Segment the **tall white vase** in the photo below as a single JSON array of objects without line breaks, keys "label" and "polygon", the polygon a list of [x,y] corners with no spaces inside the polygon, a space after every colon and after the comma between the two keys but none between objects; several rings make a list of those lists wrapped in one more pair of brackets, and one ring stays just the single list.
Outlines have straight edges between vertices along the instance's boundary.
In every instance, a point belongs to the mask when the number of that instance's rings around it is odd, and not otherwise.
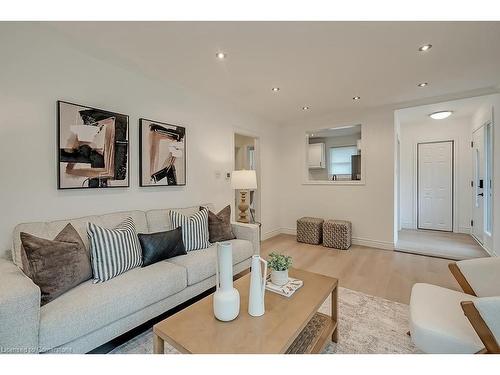
[{"label": "tall white vase", "polygon": [[233,320],[238,316],[240,308],[240,298],[238,290],[233,287],[233,273],[232,250],[232,244],[228,242],[217,243],[216,279],[216,291],[213,296],[213,304],[214,314],[217,319],[223,321],[229,321]]},{"label": "tall white vase", "polygon": [[[265,289],[267,270],[267,261],[266,261],[258,255],[252,256],[249,296],[248,313],[253,316],[260,316],[264,314],[265,310]],[[262,270],[261,263],[263,263],[264,267],[263,273]]]}]

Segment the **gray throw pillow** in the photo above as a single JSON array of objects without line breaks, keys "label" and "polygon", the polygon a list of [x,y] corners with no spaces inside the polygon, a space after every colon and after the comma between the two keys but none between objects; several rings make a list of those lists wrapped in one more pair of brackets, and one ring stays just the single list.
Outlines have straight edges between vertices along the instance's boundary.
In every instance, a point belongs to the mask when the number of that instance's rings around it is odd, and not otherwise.
[{"label": "gray throw pillow", "polygon": [[[231,209],[230,205],[228,205],[216,214],[209,210],[208,214],[208,218],[209,240],[212,243],[230,240],[236,238],[232,231],[231,221]],[[200,210],[208,208],[205,207],[200,207]]]},{"label": "gray throw pillow", "polygon": [[31,277],[34,283],[40,287],[41,291],[41,305],[46,304],[71,289],[83,282],[92,278],[92,271],[88,252],[84,245],[80,236],[71,224],[69,224],[52,240],[45,239],[23,232],[20,233],[22,245],[25,255],[27,261],[25,273]]}]

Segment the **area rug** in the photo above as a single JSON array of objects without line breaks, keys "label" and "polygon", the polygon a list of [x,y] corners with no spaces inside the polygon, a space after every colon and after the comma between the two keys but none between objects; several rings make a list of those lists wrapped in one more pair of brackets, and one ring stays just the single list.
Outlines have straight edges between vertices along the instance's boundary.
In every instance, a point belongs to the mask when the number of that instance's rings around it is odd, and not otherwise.
[{"label": "area rug", "polygon": [[[407,333],[409,325],[408,321],[409,309],[408,305],[403,304],[344,288],[339,288],[339,344],[331,343],[327,345],[323,352],[325,354],[408,354],[420,353],[414,345]],[[110,354],[152,354],[153,340],[152,328],[111,351]],[[321,307],[319,311],[329,315],[331,302],[329,297]],[[165,353],[172,354],[178,354],[177,350],[165,342]]]}]

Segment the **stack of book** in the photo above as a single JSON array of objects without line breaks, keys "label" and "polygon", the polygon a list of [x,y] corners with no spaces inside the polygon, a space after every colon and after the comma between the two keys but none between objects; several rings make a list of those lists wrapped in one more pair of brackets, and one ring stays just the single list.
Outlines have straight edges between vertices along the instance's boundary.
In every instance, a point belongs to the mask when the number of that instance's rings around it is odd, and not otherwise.
[{"label": "stack of book", "polygon": [[279,294],[286,297],[291,297],[297,290],[303,286],[303,281],[298,279],[288,277],[288,282],[284,285],[280,286],[273,284],[271,281],[270,275],[268,275],[266,279],[266,290]]}]

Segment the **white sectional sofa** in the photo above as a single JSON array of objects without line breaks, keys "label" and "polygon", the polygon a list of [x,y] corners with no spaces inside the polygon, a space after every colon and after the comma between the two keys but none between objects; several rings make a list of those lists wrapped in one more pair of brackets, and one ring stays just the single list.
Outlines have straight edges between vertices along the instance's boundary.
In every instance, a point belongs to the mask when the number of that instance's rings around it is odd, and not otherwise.
[{"label": "white sectional sofa", "polygon": [[[156,263],[146,267],[133,269],[106,282],[95,284],[88,280],[40,308],[40,289],[19,268],[21,264],[20,251],[21,246],[19,234],[23,231],[44,238],[53,239],[69,222],[75,227],[87,247],[89,246],[85,223],[90,221],[104,227],[114,227],[128,217],[133,217],[138,233],[150,233],[172,229],[167,208],[148,211],[131,211],[50,222],[19,224],[13,232],[12,260],[0,258],[0,353],[37,353],[52,352],[85,353],[215,286],[216,247],[192,251],[187,254]],[[251,256],[260,252],[258,227],[253,224],[232,224],[236,239],[232,239],[234,274],[249,268]],[[186,215],[195,213],[199,207],[175,209]]]}]

